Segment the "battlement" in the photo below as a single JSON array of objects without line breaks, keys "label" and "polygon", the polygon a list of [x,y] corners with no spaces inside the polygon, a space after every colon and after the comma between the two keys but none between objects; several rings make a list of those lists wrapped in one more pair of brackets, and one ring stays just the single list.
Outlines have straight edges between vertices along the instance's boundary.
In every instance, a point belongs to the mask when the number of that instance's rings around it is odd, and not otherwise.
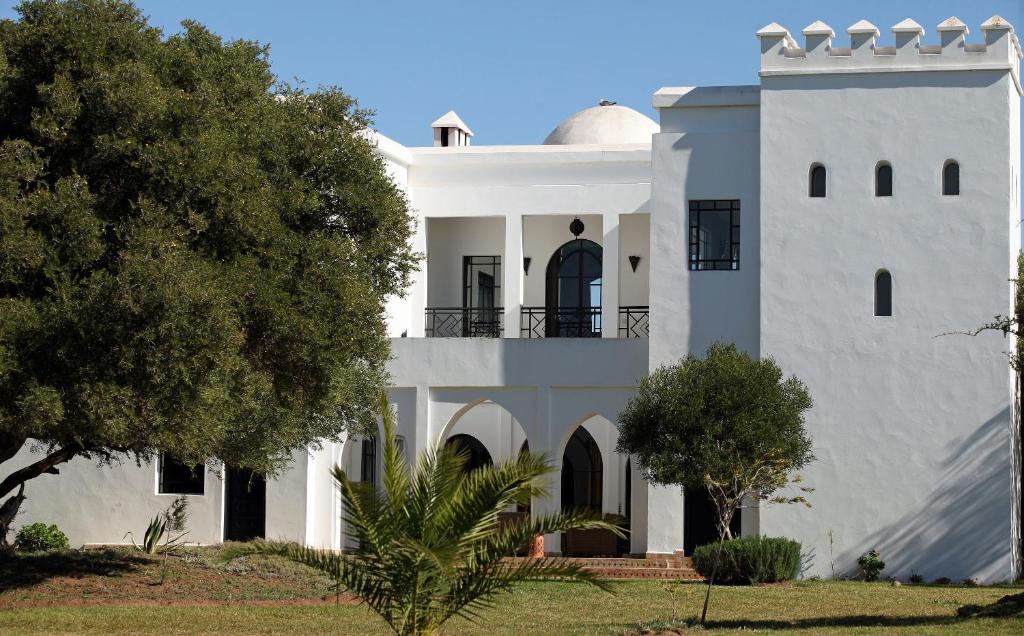
[{"label": "battlement", "polygon": [[1017,89],[1021,90],[1019,70],[1022,53],[1019,40],[1011,24],[999,16],[994,16],[980,26],[984,42],[967,43],[968,26],[954,16],[937,25],[940,41],[936,44],[922,44],[925,29],[910,18],[891,27],[895,46],[879,46],[880,29],[865,19],[848,27],[849,47],[834,46],[835,31],[822,21],[815,21],[802,31],[806,43],[801,49],[788,30],[777,23],[768,24],[756,33],[761,43],[761,76],[815,73],[850,73],[976,69],[1011,69]]}]

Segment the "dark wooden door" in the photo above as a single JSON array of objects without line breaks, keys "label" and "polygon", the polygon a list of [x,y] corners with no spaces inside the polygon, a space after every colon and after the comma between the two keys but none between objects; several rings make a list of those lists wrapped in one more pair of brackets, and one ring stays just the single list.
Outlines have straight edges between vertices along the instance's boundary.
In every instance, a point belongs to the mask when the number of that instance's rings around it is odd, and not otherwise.
[{"label": "dark wooden door", "polygon": [[224,540],[245,541],[265,537],[266,500],[266,486],[264,477],[249,470],[228,468],[226,472],[225,503],[225,523]]},{"label": "dark wooden door", "polygon": [[[705,488],[686,490],[684,500],[684,551],[686,555],[691,555],[695,547],[718,541],[718,534],[716,522],[716,510],[709,494]],[[741,536],[740,512],[738,511],[730,524],[730,528],[733,538]]]}]

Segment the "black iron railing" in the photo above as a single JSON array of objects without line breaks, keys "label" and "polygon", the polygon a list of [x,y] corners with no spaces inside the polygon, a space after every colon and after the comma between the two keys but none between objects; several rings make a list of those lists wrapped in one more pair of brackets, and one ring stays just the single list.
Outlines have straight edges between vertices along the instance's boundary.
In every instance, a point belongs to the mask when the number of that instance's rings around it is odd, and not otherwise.
[{"label": "black iron railing", "polygon": [[574,338],[601,337],[601,307],[548,308],[544,307],[521,307],[521,338]]},{"label": "black iron railing", "polygon": [[502,336],[502,324],[503,308],[434,307],[425,309],[426,322],[425,337],[475,337],[498,338]]},{"label": "black iron railing", "polygon": [[647,338],[649,335],[649,306],[621,306],[619,310],[618,333],[618,338]]}]

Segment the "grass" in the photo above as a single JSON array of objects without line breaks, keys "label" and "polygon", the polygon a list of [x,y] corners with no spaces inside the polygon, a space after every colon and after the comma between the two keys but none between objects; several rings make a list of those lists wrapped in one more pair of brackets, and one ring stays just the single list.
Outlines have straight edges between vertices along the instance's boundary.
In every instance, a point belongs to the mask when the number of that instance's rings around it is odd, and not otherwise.
[{"label": "grass", "polygon": [[[275,559],[245,559],[226,566],[217,561],[217,549],[196,549],[169,560],[167,582],[158,585],[160,561],[116,550],[26,557],[0,567],[0,633],[167,634],[291,633],[332,634],[384,634],[384,625],[364,607],[351,603],[335,605],[326,581],[303,567]],[[724,633],[750,629],[764,634],[795,630],[801,634],[929,633],[976,634],[1024,633],[1024,616],[959,618],[956,609],[969,604],[987,606],[1007,595],[1022,592],[1019,587],[936,586],[816,581],[783,586],[716,588],[712,598],[709,631]],[[704,588],[697,584],[674,585],[641,581],[620,583],[614,596],[583,585],[566,583],[533,583],[520,586],[485,613],[480,625],[457,619],[449,624],[447,634],[507,634],[517,636],[544,634],[666,634],[691,631],[686,620],[671,621],[671,616],[690,617],[698,614]]]}]

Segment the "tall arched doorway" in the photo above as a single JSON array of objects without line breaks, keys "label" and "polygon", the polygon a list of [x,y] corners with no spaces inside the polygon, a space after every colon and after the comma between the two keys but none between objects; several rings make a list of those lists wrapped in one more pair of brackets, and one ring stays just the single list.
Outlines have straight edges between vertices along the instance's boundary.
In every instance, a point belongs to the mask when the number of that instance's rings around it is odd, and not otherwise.
[{"label": "tall arched doorway", "polygon": [[494,465],[491,456],[484,445],[476,438],[471,435],[465,434],[457,434],[448,438],[445,443],[445,447],[454,447],[460,452],[464,453],[468,456],[463,467],[464,472],[468,473],[481,467]]},{"label": "tall arched doorway", "polygon": [[[583,426],[578,426],[570,438],[563,453],[563,462],[561,476],[561,509],[581,508],[590,509],[598,512],[602,511],[603,485],[603,462],[599,448],[593,437]],[[616,536],[610,532],[602,530],[573,530],[562,534],[562,551],[564,556],[590,557],[599,556],[618,556],[618,544]]]},{"label": "tall arched doorway", "polygon": [[564,244],[555,251],[549,260],[546,271],[546,320],[545,337],[601,337],[601,325],[602,247],[590,240],[577,238]]}]

